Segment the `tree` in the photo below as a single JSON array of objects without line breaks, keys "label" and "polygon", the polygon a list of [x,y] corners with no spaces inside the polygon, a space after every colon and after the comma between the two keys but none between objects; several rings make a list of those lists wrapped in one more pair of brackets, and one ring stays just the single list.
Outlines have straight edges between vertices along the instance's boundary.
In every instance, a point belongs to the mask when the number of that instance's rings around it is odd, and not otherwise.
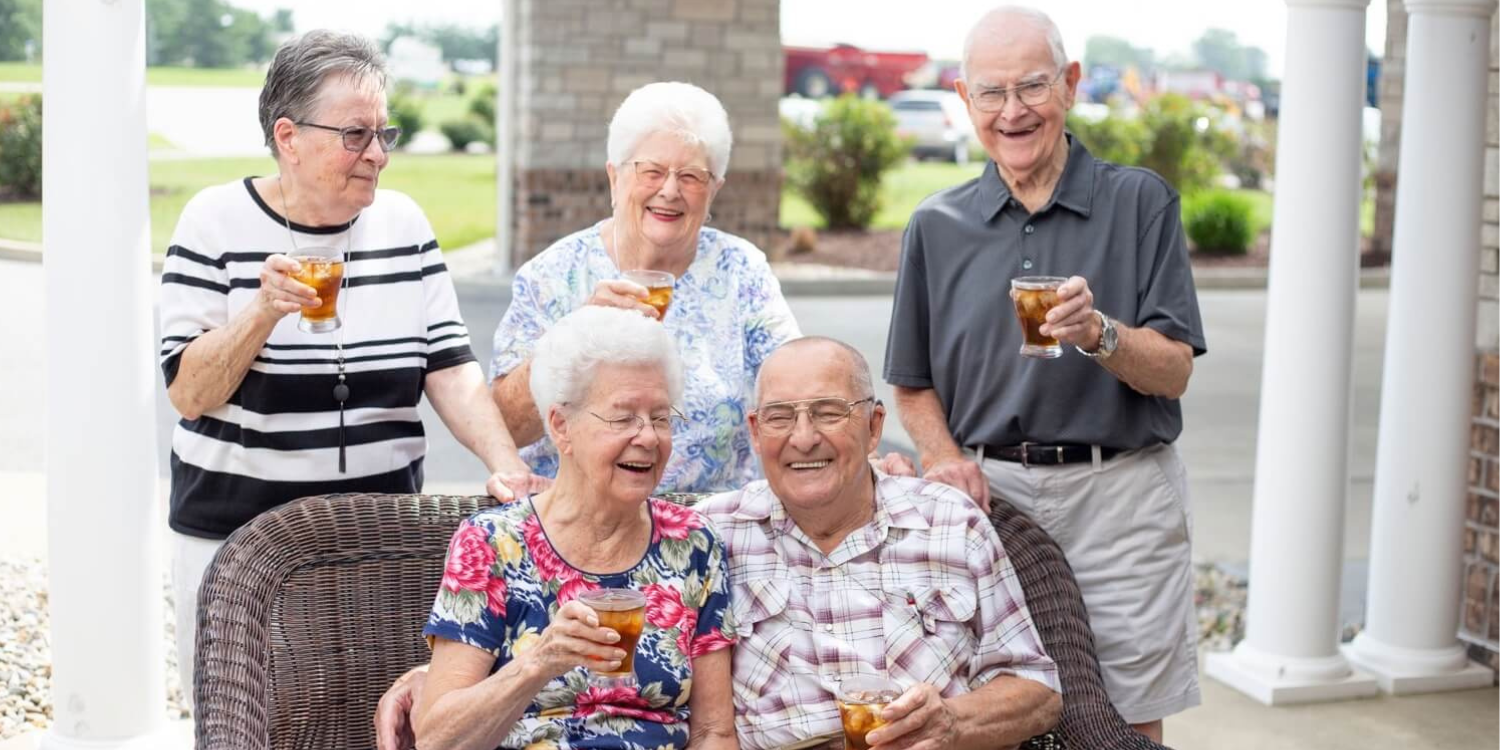
[{"label": "tree", "polygon": [[472,59],[488,60],[492,67],[498,67],[498,25],[492,25],[479,32],[465,26],[451,25],[439,25],[415,26],[410,23],[388,23],[380,39],[380,47],[388,54],[395,39],[405,36],[411,36],[439,48],[444,61],[450,64],[455,60]]},{"label": "tree", "polygon": [[264,62],[274,53],[269,24],[254,12],[232,7],[222,0],[150,0],[146,3],[148,35],[148,65],[187,65],[206,68],[238,67],[250,62]]},{"label": "tree", "polygon": [[1246,81],[1264,77],[1267,64],[1267,54],[1259,48],[1241,46],[1234,32],[1222,29],[1208,29],[1192,46],[1199,66],[1219,73],[1229,80]]},{"label": "tree", "polygon": [[1142,72],[1153,68],[1154,54],[1152,50],[1145,48],[1137,48],[1124,39],[1105,35],[1091,36],[1086,42],[1083,62],[1086,67],[1091,69],[1097,66],[1111,66],[1122,70],[1133,66]]},{"label": "tree", "polygon": [[278,33],[291,33],[295,31],[295,26],[293,20],[293,11],[288,8],[280,8],[276,10],[270,23],[271,30]]},{"label": "tree", "polygon": [[42,13],[41,0],[0,0],[0,61],[27,61],[28,43],[31,43],[31,53],[39,58],[42,40]]}]

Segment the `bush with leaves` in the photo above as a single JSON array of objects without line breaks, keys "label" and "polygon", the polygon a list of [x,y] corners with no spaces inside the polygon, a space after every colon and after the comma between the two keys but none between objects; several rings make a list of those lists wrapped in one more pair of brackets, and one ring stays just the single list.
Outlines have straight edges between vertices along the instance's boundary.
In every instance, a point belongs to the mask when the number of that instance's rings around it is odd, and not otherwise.
[{"label": "bush with leaves", "polygon": [[1157,173],[1181,193],[1189,193],[1208,188],[1222,171],[1222,162],[1229,157],[1235,146],[1234,139],[1216,127],[1207,110],[1181,95],[1165,94],[1150,101],[1142,112],[1141,121],[1150,135],[1150,143],[1138,164]]},{"label": "bush with leaves", "polygon": [[425,127],[424,108],[422,102],[413,94],[410,86],[403,84],[392,90],[388,96],[387,103],[391,124],[400,127],[402,131],[401,144],[406,144]]},{"label": "bush with leaves", "polygon": [[896,120],[886,104],[847,94],[828,104],[816,118],[809,130],[783,119],[782,127],[787,150],[786,173],[790,187],[805,198],[825,220],[830,229],[865,228],[872,222],[879,208],[879,194],[882,175],[906,157],[911,146],[896,135]]},{"label": "bush with leaves", "polygon": [[495,84],[485,84],[479,88],[475,98],[471,100],[468,108],[469,113],[483,120],[491,129],[495,128],[496,123],[495,104],[498,93]]},{"label": "bush with leaves", "polygon": [[1122,116],[1113,112],[1107,118],[1092,122],[1072,114],[1067,117],[1067,128],[1080,139],[1094,157],[1120,165],[1131,166],[1139,165],[1145,151],[1149,148],[1151,135],[1141,120]]},{"label": "bush with leaves", "polygon": [[40,197],[42,188],[42,100],[40,95],[26,95],[7,102],[0,102],[0,195],[8,193],[21,197]]},{"label": "bush with leaves", "polygon": [[1183,217],[1186,234],[1198,252],[1231,255],[1244,255],[1254,238],[1253,209],[1248,200],[1232,192],[1220,190],[1202,191],[1185,197],[1183,203]]},{"label": "bush with leaves", "polygon": [[449,121],[442,124],[440,128],[442,133],[450,142],[452,149],[458,151],[465,151],[469,144],[476,142],[493,143],[494,133],[485,123],[474,117],[466,117],[461,119]]}]

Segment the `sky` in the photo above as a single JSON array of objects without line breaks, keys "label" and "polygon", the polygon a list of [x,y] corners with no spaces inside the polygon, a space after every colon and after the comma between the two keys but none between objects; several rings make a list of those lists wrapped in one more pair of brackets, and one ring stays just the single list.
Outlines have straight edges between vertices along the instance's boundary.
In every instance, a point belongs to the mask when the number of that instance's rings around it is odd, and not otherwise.
[{"label": "sky", "polygon": [[[1159,58],[1175,53],[1189,54],[1192,43],[1209,27],[1225,28],[1236,33],[1242,45],[1259,47],[1267,53],[1270,73],[1279,78],[1285,55],[1286,1],[1282,0],[1239,0],[1232,2],[1193,0],[1050,0],[1032,3],[1051,16],[1061,29],[1069,57],[1081,59],[1087,37],[1103,34],[1124,38],[1136,46],[1153,49]],[[782,0],[782,39],[787,44],[821,45],[844,42],[871,49],[923,51],[935,57],[956,59],[961,53],[963,37],[974,20],[997,4],[996,0]],[[499,20],[501,0],[342,0],[294,3],[289,0],[228,0],[231,4],[268,15],[279,7],[294,7],[294,20],[299,30],[328,27],[378,36],[390,22],[443,23],[486,25]],[[1383,55],[1386,2],[1371,0],[1366,17],[1367,47]]]}]

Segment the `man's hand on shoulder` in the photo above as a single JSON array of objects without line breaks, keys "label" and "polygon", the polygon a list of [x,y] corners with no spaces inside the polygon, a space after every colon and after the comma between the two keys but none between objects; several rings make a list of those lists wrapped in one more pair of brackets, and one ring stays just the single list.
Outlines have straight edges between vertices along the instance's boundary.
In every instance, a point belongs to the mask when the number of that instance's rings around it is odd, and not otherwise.
[{"label": "man's hand on shoulder", "polygon": [[881,714],[887,725],[869,733],[866,737],[873,750],[945,750],[954,746],[958,739],[958,719],[952,708],[941,696],[935,687],[925,682],[908,688],[898,699],[887,706]]},{"label": "man's hand on shoulder", "polygon": [[936,460],[926,467],[923,478],[931,481],[949,485],[966,493],[987,513],[990,508],[990,499],[988,483],[979,465],[962,454],[953,457]]}]

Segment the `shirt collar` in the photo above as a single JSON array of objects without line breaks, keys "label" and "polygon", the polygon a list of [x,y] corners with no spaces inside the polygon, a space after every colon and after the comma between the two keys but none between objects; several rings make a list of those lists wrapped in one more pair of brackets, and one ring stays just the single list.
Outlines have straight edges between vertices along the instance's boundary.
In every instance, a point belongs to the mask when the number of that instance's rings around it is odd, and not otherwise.
[{"label": "shirt collar", "polygon": [[[875,469],[876,485],[875,489],[876,507],[873,520],[877,527],[909,529],[926,529],[930,527],[926,517],[917,506],[914,494],[908,491],[900,480]],[[772,526],[784,531],[793,523],[781,502],[770,489],[767,480],[759,480],[748,485],[744,488],[739,506],[732,515],[737,519],[755,521],[769,521]]]},{"label": "shirt collar", "polygon": [[[1054,204],[1070,210],[1085,218],[1090,215],[1095,171],[1093,157],[1079,139],[1065,131],[1065,136],[1069,144],[1068,159],[1051,200],[1038,213],[1044,213]],[[1012,197],[1011,192],[999,173],[995,161],[989,160],[980,178],[980,191],[986,207],[986,221],[993,220],[1006,206]]]}]

